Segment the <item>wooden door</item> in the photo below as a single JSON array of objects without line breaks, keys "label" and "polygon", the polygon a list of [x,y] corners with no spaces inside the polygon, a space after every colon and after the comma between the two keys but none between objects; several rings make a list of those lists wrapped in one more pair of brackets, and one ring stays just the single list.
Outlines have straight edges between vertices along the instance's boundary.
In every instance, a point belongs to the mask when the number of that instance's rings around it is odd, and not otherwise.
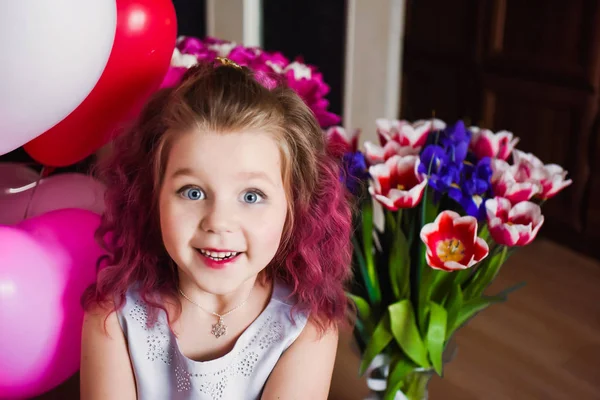
[{"label": "wooden door", "polygon": [[546,163],[558,163],[569,171],[573,185],[545,204],[543,209],[547,221],[542,233],[577,249],[600,257],[600,251],[594,245],[588,224],[600,221],[600,206],[594,206],[592,194],[596,196],[596,203],[600,204],[600,185],[590,172],[594,152],[588,151],[596,142],[597,131],[594,127],[598,110],[600,34],[600,9],[597,1],[585,0],[484,0],[464,0],[449,2],[438,0],[420,0],[411,3],[408,13],[404,66],[406,91],[403,95],[402,117],[412,119],[430,115],[433,108],[440,118],[450,121],[463,117],[475,124],[494,130],[507,129],[522,139],[518,146],[521,150],[533,153]]}]

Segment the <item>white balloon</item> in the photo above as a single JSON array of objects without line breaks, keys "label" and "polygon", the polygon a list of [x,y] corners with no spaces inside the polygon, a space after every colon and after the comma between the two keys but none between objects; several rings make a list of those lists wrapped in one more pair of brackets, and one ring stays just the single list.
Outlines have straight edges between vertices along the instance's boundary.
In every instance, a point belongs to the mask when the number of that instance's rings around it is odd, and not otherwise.
[{"label": "white balloon", "polygon": [[115,0],[0,0],[0,155],[7,153],[23,145],[53,127],[79,106],[96,85],[108,61],[116,33],[117,12]]}]

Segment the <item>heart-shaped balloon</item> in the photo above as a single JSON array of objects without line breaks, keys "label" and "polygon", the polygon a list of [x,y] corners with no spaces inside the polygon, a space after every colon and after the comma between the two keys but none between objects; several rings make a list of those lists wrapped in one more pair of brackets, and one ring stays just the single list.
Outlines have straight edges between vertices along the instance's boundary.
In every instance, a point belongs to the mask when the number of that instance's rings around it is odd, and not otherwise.
[{"label": "heart-shaped balloon", "polygon": [[16,149],[49,129],[78,107],[96,85],[107,63],[115,37],[117,14],[115,1],[50,0],[19,0],[15,1],[0,1],[0,52],[2,59],[0,66],[0,155]]},{"label": "heart-shaped balloon", "polygon": [[35,218],[28,219],[15,226],[0,226],[0,332],[0,399],[29,398],[48,391],[63,382],[79,369],[81,334],[83,311],[80,305],[80,298],[83,292],[95,279],[95,264],[103,252],[93,238],[101,217],[89,211],[76,209],[65,209],[51,212]]},{"label": "heart-shaped balloon", "polygon": [[41,180],[36,189],[34,181],[25,185],[8,188],[0,188],[0,224],[12,225],[22,221],[27,210],[27,217],[34,217],[56,209],[75,208],[88,210],[101,215],[105,208],[104,198],[105,186],[100,182],[91,176],[79,173],[63,173],[50,176]]},{"label": "heart-shaped balloon", "polygon": [[105,69],[98,82],[89,95],[72,113],[51,129],[26,144],[24,148],[28,154],[43,165],[60,167],[71,165],[80,161],[98,149],[109,140],[121,123],[134,113],[159,86],[168,69],[175,45],[177,31],[176,14],[171,0],[116,0],[117,8],[117,23],[114,44]]}]

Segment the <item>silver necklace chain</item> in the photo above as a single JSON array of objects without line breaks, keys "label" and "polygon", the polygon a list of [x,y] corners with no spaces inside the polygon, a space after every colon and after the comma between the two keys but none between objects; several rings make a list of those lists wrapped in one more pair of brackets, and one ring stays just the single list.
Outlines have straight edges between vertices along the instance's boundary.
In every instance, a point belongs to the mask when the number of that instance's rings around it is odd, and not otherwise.
[{"label": "silver necklace chain", "polygon": [[223,314],[218,314],[218,313],[207,310],[203,307],[191,299],[180,289],[179,290],[180,294],[189,301],[196,306],[204,311],[220,318],[221,319],[240,308],[247,303],[251,294],[252,294],[252,289],[245,300],[237,306],[227,312]]}]

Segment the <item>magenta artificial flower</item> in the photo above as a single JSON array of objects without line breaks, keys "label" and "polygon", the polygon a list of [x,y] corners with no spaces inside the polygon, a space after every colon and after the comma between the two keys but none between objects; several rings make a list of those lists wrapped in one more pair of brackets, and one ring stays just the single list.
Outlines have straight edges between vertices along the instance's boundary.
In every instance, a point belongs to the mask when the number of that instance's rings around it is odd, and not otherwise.
[{"label": "magenta artificial flower", "polygon": [[[239,65],[247,67],[255,72],[255,77],[261,84],[269,89],[276,87],[280,79],[286,80],[288,85],[298,94],[313,112],[321,127],[326,128],[341,123],[341,118],[337,115],[328,111],[329,103],[325,97],[329,92],[329,86],[323,81],[322,74],[318,72],[316,67],[307,65],[299,61],[290,62],[281,52],[268,52],[256,47],[245,47],[232,42],[209,37],[202,40],[194,37],[181,36],[177,41],[176,48],[181,54],[193,56],[199,61],[209,61],[214,59],[218,56],[228,58]],[[164,87],[171,86],[179,82],[185,71],[181,65],[172,65],[163,83]]]},{"label": "magenta artificial flower", "polygon": [[321,127],[327,127],[339,124],[342,119],[337,115],[328,111],[329,103],[325,97],[329,93],[330,88],[324,81],[321,73],[317,72],[316,68],[296,61],[287,66],[284,70],[283,73],[287,79],[287,83],[303,100],[313,112]]},{"label": "magenta artificial flower", "polygon": [[182,54],[186,54],[195,56],[198,61],[211,60],[218,56],[218,53],[207,46],[206,42],[194,37],[181,36],[177,42],[176,47]]},{"label": "magenta artificial flower", "polygon": [[164,88],[176,86],[179,83],[186,72],[190,67],[197,64],[198,60],[196,56],[192,54],[184,54],[180,52],[177,48],[175,48],[172,56],[170,66],[159,88]]}]

